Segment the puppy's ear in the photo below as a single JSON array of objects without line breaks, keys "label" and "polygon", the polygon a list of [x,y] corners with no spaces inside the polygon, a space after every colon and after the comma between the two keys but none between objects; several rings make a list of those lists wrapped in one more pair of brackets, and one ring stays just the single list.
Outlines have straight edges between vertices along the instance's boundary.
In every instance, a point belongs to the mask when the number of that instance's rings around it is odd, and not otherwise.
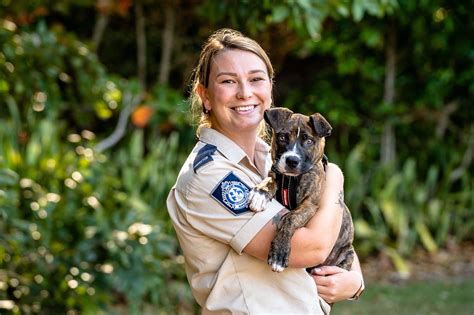
[{"label": "puppy's ear", "polygon": [[283,122],[290,118],[290,117],[293,113],[292,111],[286,108],[280,107],[274,107],[276,108],[271,108],[266,110],[264,113],[264,120],[269,124],[272,129],[277,130],[279,125],[280,126],[281,126]]},{"label": "puppy's ear", "polygon": [[316,113],[310,116],[310,123],[312,127],[316,133],[316,135],[322,138],[327,137],[331,135],[332,128],[328,121],[320,114]]}]

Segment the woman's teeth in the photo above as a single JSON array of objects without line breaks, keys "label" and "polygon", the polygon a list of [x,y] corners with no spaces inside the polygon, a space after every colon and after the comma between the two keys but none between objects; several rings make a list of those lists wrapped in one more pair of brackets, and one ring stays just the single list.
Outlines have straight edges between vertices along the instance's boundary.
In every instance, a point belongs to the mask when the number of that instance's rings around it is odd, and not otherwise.
[{"label": "woman's teeth", "polygon": [[247,106],[236,107],[233,109],[239,112],[242,112],[252,110],[254,107],[254,105],[251,105]]}]

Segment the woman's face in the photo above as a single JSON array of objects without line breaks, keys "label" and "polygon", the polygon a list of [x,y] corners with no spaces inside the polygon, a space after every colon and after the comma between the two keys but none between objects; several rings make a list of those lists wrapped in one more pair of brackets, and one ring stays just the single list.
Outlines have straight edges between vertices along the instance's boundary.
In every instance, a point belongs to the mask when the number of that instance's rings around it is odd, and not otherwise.
[{"label": "woman's face", "polygon": [[201,87],[200,95],[206,109],[211,111],[211,121],[212,127],[230,138],[250,132],[256,132],[260,123],[263,118],[263,114],[266,109],[270,108],[271,100],[272,83],[269,77],[265,64],[256,54],[246,51],[236,49],[224,51],[216,55],[211,65],[208,88]]}]

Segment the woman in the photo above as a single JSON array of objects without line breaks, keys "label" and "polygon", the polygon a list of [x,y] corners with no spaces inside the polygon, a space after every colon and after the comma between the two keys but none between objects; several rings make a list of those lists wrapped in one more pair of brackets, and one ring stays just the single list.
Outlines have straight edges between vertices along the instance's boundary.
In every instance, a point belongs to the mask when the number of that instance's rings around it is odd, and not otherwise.
[{"label": "woman", "polygon": [[326,185],[319,210],[304,228],[298,229],[292,239],[292,249],[288,268],[282,273],[272,272],[266,261],[271,241],[275,235],[276,225],[281,217],[288,211],[275,200],[271,201],[263,212],[255,213],[250,211],[246,202],[249,190],[264,179],[271,165],[268,145],[260,138],[264,129],[263,112],[271,106],[272,101],[273,69],[268,57],[261,47],[253,40],[233,30],[224,29],[212,34],[203,48],[195,72],[191,99],[194,109],[198,109],[201,117],[197,133],[199,140],[183,166],[167,200],[168,210],[185,257],[186,273],[194,296],[205,314],[217,313],[248,314],[275,313],[329,314],[329,303],[357,296],[363,287],[363,281],[358,260],[354,262],[353,271],[349,272],[333,266],[322,267],[317,275],[308,275],[304,268],[322,263],[330,252],[338,235],[342,217],[340,204],[343,188],[343,175],[335,164],[328,164]]}]

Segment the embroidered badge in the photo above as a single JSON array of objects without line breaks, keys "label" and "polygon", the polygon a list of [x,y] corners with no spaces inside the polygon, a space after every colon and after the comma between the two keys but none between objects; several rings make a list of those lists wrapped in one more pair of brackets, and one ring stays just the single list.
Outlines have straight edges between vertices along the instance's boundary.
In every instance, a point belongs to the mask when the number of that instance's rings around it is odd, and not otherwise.
[{"label": "embroidered badge", "polygon": [[224,206],[228,210],[235,215],[239,215],[248,211],[250,211],[248,207],[248,199],[250,188],[232,172],[229,172],[221,182],[216,186],[211,194],[213,198]]}]

